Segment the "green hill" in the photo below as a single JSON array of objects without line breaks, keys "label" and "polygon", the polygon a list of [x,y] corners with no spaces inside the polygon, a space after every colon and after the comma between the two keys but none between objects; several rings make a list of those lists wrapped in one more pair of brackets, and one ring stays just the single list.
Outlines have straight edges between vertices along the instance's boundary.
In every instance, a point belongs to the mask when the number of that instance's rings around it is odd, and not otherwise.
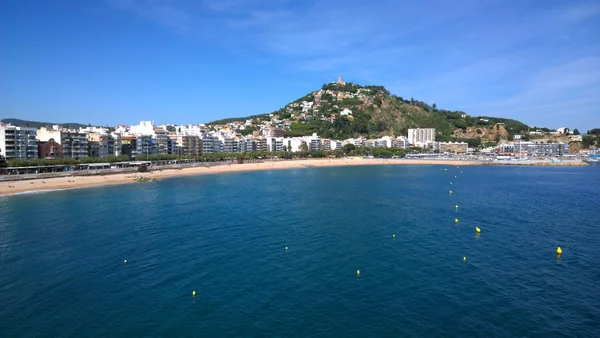
[{"label": "green hill", "polygon": [[[321,90],[314,91],[272,113],[291,123],[291,128],[285,132],[289,136],[298,136],[309,135],[315,132],[324,138],[343,139],[360,136],[373,137],[385,135],[406,135],[409,128],[436,128],[437,139],[442,141],[463,140],[476,144],[487,141],[497,141],[528,130],[528,126],[516,120],[486,116],[472,117],[461,111],[452,111],[440,109],[434,104],[429,104],[425,102],[393,95],[384,86],[363,86],[351,83],[330,83],[322,86]],[[211,122],[210,124],[220,124],[251,119],[266,120],[270,119],[269,115],[258,115],[245,118],[229,119]],[[314,103],[309,111],[302,112],[302,101]],[[346,108],[352,111],[351,115],[341,117],[340,112]]]},{"label": "green hill", "polygon": [[66,128],[78,129],[80,127],[86,128],[85,127],[89,126],[87,125],[76,123],[52,123],[48,122],[30,121],[12,118],[8,118],[6,119],[0,120],[0,122],[17,126],[22,127],[40,128],[41,127],[50,126],[58,124]]}]

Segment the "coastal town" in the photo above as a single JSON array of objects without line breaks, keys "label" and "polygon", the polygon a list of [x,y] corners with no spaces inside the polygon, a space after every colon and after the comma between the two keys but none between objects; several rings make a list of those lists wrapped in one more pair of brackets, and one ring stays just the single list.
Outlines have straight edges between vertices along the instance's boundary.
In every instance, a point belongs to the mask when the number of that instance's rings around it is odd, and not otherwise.
[{"label": "coastal town", "polygon": [[[156,124],[152,121],[142,121],[135,125],[100,126],[44,125],[37,127],[13,124],[9,121],[0,124],[0,166],[12,168],[1,173],[21,173],[15,168],[68,163],[104,162],[109,163],[135,161],[174,160],[193,160],[203,157],[233,157],[245,155],[312,157],[355,155],[390,158],[397,157],[454,158],[468,156],[472,159],[490,159],[501,160],[541,158],[575,158],[597,161],[596,148],[599,144],[597,128],[583,135],[577,130],[564,127],[553,130],[524,125],[518,121],[483,117],[472,117],[465,113],[438,110],[436,106],[412,99],[408,100],[392,95],[382,86],[364,86],[343,82],[340,76],[336,82],[331,82],[272,113],[237,119],[227,119],[205,124]],[[407,117],[427,114],[439,120],[431,122],[440,125],[438,121],[446,121],[441,130],[413,118],[412,125],[421,124],[410,128],[399,128],[388,121],[389,129],[377,116],[386,114],[396,116],[398,121],[406,121]]]},{"label": "coastal town", "polygon": [[[384,136],[376,139],[354,138],[343,140],[324,139],[315,133],[309,136],[295,137],[284,137],[284,129],[274,128],[268,123],[263,124],[250,135],[243,136],[239,133],[254,123],[250,120],[242,123],[208,126],[203,124],[187,125],[155,125],[150,121],[142,121],[137,125],[128,126],[120,125],[112,130],[102,127],[88,127],[77,130],[62,128],[58,125],[36,128],[19,127],[8,125],[0,125],[0,152],[6,160],[19,159],[53,159],[68,158],[80,160],[87,158],[100,158],[125,155],[133,159],[140,159],[155,155],[175,155],[191,158],[205,154],[218,153],[275,152],[326,151],[342,150],[345,145],[351,145],[355,148],[392,148],[401,149],[418,148],[432,154],[456,154],[491,153],[500,156],[530,156],[537,157],[570,155],[568,143],[581,142],[583,136],[569,134],[567,128],[559,128],[557,132],[546,134],[547,137],[532,141],[521,141],[517,134],[512,141],[502,142],[487,148],[476,149],[470,148],[466,142],[437,142],[435,128],[416,128],[408,130],[408,135],[395,136]],[[552,142],[549,137],[560,137],[568,142]],[[578,151],[579,155],[590,155],[594,149]]]}]

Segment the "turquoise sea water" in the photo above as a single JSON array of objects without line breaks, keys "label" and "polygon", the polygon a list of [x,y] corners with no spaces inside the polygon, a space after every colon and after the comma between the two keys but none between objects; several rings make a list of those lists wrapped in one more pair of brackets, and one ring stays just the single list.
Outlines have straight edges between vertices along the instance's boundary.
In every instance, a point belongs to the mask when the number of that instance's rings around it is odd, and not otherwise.
[{"label": "turquoise sea water", "polygon": [[[265,171],[167,179],[156,182],[16,196],[0,199],[0,337],[225,337],[229,336],[332,337],[600,337],[600,167],[562,168],[409,166],[372,166]],[[560,258],[554,254],[558,245],[564,250]],[[475,235],[475,225],[482,229],[480,236]]]}]

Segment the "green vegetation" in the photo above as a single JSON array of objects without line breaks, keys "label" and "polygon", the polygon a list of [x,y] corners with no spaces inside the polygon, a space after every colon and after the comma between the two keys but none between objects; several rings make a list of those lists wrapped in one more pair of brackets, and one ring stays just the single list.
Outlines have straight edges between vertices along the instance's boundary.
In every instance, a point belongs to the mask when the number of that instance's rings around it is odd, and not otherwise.
[{"label": "green vegetation", "polygon": [[600,136],[600,128],[595,128],[590,130],[586,133],[589,135],[591,135]]},{"label": "green vegetation", "polygon": [[[325,138],[345,139],[363,136],[371,138],[386,135],[406,135],[408,128],[422,128],[426,127],[435,128],[437,133],[436,138],[441,141],[461,141],[454,136],[455,130],[460,129],[465,133],[472,127],[475,133],[461,140],[472,146],[478,147],[491,134],[495,141],[500,141],[499,130],[496,124],[503,124],[510,138],[516,134],[527,135],[528,126],[516,120],[484,116],[478,117],[472,117],[461,111],[452,111],[441,109],[434,103],[430,105],[425,102],[413,99],[406,100],[399,96],[393,95],[383,86],[363,86],[352,83],[341,85],[334,83],[329,83],[322,86],[322,90],[330,90],[335,94],[324,93],[321,97],[321,106],[316,108],[319,113],[309,114],[305,120],[292,123],[291,128],[285,132],[287,137],[302,136],[316,133]],[[366,100],[359,98],[345,98],[338,101],[334,95],[339,92],[358,93],[367,96]],[[291,117],[291,113],[284,108],[276,112],[282,119]],[[354,113],[349,117],[338,116],[340,111],[346,108],[351,109]],[[314,94],[310,93],[293,102],[309,101],[314,99]],[[215,121],[220,123],[261,117],[257,115],[246,118],[230,119]],[[329,119],[334,113],[337,118],[332,124]],[[302,107],[294,107],[294,111],[299,112]]]},{"label": "green vegetation", "polygon": [[243,130],[240,130],[240,134],[243,136],[249,135],[253,133],[255,131],[259,130],[259,127],[247,127]]},{"label": "green vegetation", "polygon": [[342,151],[346,154],[350,154],[352,152],[356,150],[356,146],[353,144],[347,144],[342,147]]},{"label": "green vegetation", "polygon": [[269,114],[261,114],[257,115],[254,115],[245,117],[229,118],[213,121],[209,123],[206,124],[208,125],[221,125],[230,123],[238,121],[245,121],[251,119],[267,119],[269,118]]},{"label": "green vegetation", "polygon": [[122,155],[120,156],[107,156],[103,158],[95,157],[89,157],[77,160],[69,158],[51,159],[11,159],[7,161],[8,167],[15,167],[38,166],[65,165],[72,165],[94,163],[110,163],[128,161],[131,159],[126,155]]},{"label": "green vegetation", "polygon": [[358,89],[363,88],[362,86],[347,82],[349,83],[347,83],[343,85],[339,85],[336,83],[332,83],[324,84],[322,87],[323,90],[328,90],[345,92],[356,93],[358,92]]},{"label": "green vegetation", "polygon": [[358,106],[363,104],[363,102],[361,99],[357,98],[345,98],[341,100],[340,105],[343,106],[347,107]]},{"label": "green vegetation", "polygon": [[323,95],[322,93],[321,100],[325,100],[329,102],[332,102],[336,100],[333,95],[332,95],[328,93],[324,93]]}]

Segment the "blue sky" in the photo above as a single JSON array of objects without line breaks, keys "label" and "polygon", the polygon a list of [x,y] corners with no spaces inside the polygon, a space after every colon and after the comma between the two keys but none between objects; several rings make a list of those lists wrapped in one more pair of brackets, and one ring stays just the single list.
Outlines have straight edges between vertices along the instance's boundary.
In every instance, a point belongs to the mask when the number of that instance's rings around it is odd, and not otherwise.
[{"label": "blue sky", "polygon": [[0,2],[0,116],[56,122],[76,122],[98,124],[133,124],[146,119],[161,123],[200,123],[218,119],[270,112],[340,76],[347,81],[363,84],[385,85],[392,93],[408,98],[413,97],[445,109],[465,111],[470,114],[516,118],[530,125],[579,127],[582,131],[600,126],[600,1],[512,0],[469,0],[371,1],[339,0],[301,1],[279,0],[95,0],[7,1]]}]

